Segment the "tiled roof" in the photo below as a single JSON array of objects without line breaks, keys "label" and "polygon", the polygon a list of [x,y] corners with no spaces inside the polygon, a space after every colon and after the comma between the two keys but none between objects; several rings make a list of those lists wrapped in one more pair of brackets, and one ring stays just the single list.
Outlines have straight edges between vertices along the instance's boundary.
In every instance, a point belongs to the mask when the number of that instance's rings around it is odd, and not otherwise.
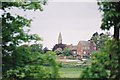
[{"label": "tiled roof", "polygon": [[[82,49],[87,50],[91,49],[90,48],[90,42],[88,41],[79,41],[79,43],[82,47]],[[78,44],[78,46],[79,46],[79,45]]]},{"label": "tiled roof", "polygon": [[79,41],[79,44],[80,42],[82,46],[89,46],[90,44],[90,42],[88,41]]}]

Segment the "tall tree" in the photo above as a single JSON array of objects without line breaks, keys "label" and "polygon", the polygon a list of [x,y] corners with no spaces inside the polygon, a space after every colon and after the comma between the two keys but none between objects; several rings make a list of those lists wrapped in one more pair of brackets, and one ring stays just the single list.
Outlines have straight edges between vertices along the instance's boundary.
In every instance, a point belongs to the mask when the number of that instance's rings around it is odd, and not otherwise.
[{"label": "tall tree", "polygon": [[99,0],[98,4],[99,6],[99,8],[102,12],[103,10],[102,21],[101,29],[106,30],[104,29],[108,30],[112,27],[114,27],[114,38],[115,40],[119,40],[119,36],[120,24],[120,1],[118,2],[101,2],[104,0],[99,1],[101,0]]},{"label": "tall tree", "polygon": [[101,27],[104,31],[105,29],[109,30],[112,26],[114,29],[114,39],[112,43],[112,46],[108,48],[111,48],[112,50],[113,51],[109,52],[110,55],[109,56],[111,60],[112,63],[115,63],[113,64],[111,64],[111,73],[110,77],[118,79],[120,79],[119,77],[120,75],[119,76],[120,72],[120,66],[118,66],[118,65],[120,61],[120,53],[119,49],[120,45],[119,47],[120,43],[120,39],[119,37],[120,31],[119,33],[120,29],[120,1],[116,2],[108,2],[110,1],[106,2],[101,2],[106,0],[99,0],[98,4],[100,8],[100,9],[103,13],[102,19],[102,23]]},{"label": "tall tree", "polygon": [[20,8],[26,10],[31,10],[31,9],[35,10],[40,9],[41,11],[42,7],[41,9],[41,4],[37,2],[28,2],[30,3],[24,2],[2,2],[2,6],[0,8],[2,11],[3,9],[3,13],[1,17],[0,18],[1,20],[2,18],[2,51],[3,59],[2,57],[3,61],[3,73],[10,68],[14,68],[15,66],[12,64],[13,60],[12,61],[13,57],[13,55],[16,53],[14,53],[16,49],[19,45],[20,44],[25,43],[23,42],[28,42],[30,40],[40,40],[40,38],[38,36],[34,35],[29,35],[26,33],[25,33],[23,28],[28,27],[30,26],[31,20],[29,20],[19,15],[15,16],[8,12],[7,9],[12,9],[12,7],[15,7]]},{"label": "tall tree", "polygon": [[[2,36],[0,36],[1,39],[2,37],[2,58],[3,60],[2,65],[3,69],[2,67],[3,74],[2,77],[5,78],[10,79],[8,80],[21,79],[27,80],[29,79],[33,80],[33,78],[42,78],[57,77],[53,75],[52,75],[51,71],[48,70],[50,69],[42,68],[45,66],[41,65],[44,60],[52,65],[53,62],[54,63],[53,66],[56,67],[55,65],[54,58],[50,58],[52,59],[52,62],[49,60],[48,60],[47,56],[50,55],[50,57],[55,53],[50,52],[48,52],[52,54],[46,54],[43,58],[42,56],[36,49],[36,45],[32,45],[31,48],[29,45],[25,45],[21,46],[21,44],[31,41],[36,41],[34,42],[41,40],[41,38],[37,35],[36,34],[32,35],[27,34],[24,30],[24,28],[28,28],[30,26],[31,20],[29,20],[23,17],[24,16],[17,15],[13,15],[7,10],[10,9],[14,9],[14,7],[27,11],[25,10],[38,10],[38,9],[42,11],[43,10],[41,6],[47,2],[44,0],[36,0],[36,2],[32,2],[31,0],[26,2],[16,2],[19,0],[13,0],[13,2],[2,2],[2,6],[0,6],[0,10],[3,10],[3,14],[0,17],[1,20],[2,18]],[[34,62],[41,63],[39,65]],[[37,45],[37,49],[39,46],[40,45]],[[44,58],[45,57],[47,58]]]}]

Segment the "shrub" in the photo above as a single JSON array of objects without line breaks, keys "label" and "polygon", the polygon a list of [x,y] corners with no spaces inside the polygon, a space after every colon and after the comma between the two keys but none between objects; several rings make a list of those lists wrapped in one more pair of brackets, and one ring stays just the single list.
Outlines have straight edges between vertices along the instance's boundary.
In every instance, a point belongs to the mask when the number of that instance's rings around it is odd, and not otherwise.
[{"label": "shrub", "polygon": [[81,76],[79,77],[84,78],[116,78],[119,74],[119,69],[118,71],[119,67],[118,62],[120,54],[118,53],[120,53],[119,46],[120,42],[119,42],[112,40],[108,40],[105,44],[105,46],[101,48],[103,49],[99,50],[101,51],[97,53],[93,53],[91,59],[92,59],[91,61],[91,65],[86,67],[82,72]]},{"label": "shrub", "polygon": [[[37,52],[31,53],[29,49],[29,47],[27,48],[28,47],[21,48],[22,47],[18,48],[16,52],[18,54],[14,55],[16,61],[16,57],[17,59],[18,60],[13,63],[15,64],[14,68],[10,68],[12,69],[7,70],[6,75],[3,76],[6,76],[2,78],[4,79],[11,80],[15,79],[16,80],[16,79],[19,80],[34,80],[38,79],[39,80],[39,79],[48,78],[48,79],[55,78],[59,77],[58,72],[58,66],[56,62],[55,56],[56,56],[54,52],[50,51],[49,51],[45,54],[41,54]],[[48,64],[48,66],[43,65],[45,64]]]}]

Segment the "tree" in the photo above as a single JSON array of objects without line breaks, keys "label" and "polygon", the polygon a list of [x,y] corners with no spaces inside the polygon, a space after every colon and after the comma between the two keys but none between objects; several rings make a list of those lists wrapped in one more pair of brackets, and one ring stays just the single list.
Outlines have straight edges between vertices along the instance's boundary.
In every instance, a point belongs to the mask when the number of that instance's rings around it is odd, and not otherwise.
[{"label": "tree", "polygon": [[[105,44],[102,49],[101,48],[99,53],[96,53],[92,54],[92,56],[91,65],[86,68],[82,73],[81,78],[102,78],[100,79],[107,78],[112,78],[114,80],[118,80],[120,79],[119,75],[120,77],[120,68],[119,64],[120,60],[120,51],[119,47],[120,43],[119,37],[120,21],[120,2],[101,2],[103,1],[107,1],[105,0],[99,0],[98,4],[100,8],[101,11],[103,11],[102,20],[101,29],[105,30],[109,30],[112,26],[114,29],[114,36],[113,34],[114,39],[110,40],[108,40]],[[105,36],[102,34],[99,35],[101,36],[100,40],[104,39]]]},{"label": "tree", "polygon": [[[38,35],[34,34],[29,35],[25,32],[23,28],[27,27],[28,28],[30,26],[31,20],[29,20],[19,15],[10,15],[12,14],[8,12],[7,9],[12,9],[14,7],[21,9],[28,10],[38,10],[38,9],[42,11],[42,7],[41,6],[47,2],[43,0],[41,1],[39,1],[39,0],[35,2],[30,1],[28,2],[16,2],[15,0],[12,2],[2,2],[2,7],[0,7],[1,10],[3,10],[3,13],[0,19],[2,19],[2,36],[0,36],[1,39],[2,37],[2,60],[3,58],[2,66],[3,76],[2,74],[3,79],[12,79],[10,80],[19,79],[24,79],[24,80],[36,78],[52,78],[57,76],[53,76],[54,74],[52,75],[51,71],[49,71],[49,68],[44,68],[44,64],[43,66],[44,60],[51,64],[52,65],[48,58],[49,57],[53,57],[51,56],[53,55],[47,57],[47,55],[49,54],[44,55],[46,56],[46,58],[42,56],[45,56],[39,53],[37,49],[38,47],[41,48],[37,44],[29,46],[30,45],[21,45],[23,44],[30,41],[36,41],[34,42],[41,40],[41,39]],[[52,58],[51,58],[53,63],[56,59]],[[54,68],[55,66],[55,64],[53,64]],[[52,52],[48,52],[50,53],[52,54]]]},{"label": "tree", "polygon": [[90,63],[92,63],[90,65],[85,67],[82,71],[80,78],[100,78],[101,79],[110,78],[110,70],[106,67],[110,66],[109,62],[110,63],[109,55],[103,52],[99,53],[96,53],[92,54],[91,60],[92,59]]},{"label": "tree", "polygon": [[[109,40],[105,42],[105,46],[99,51],[101,52],[97,52],[96,54],[96,52],[91,55],[91,58],[90,65],[85,67],[82,72],[81,77],[82,78],[98,78],[103,79],[108,78],[106,79],[112,78],[114,80],[119,79],[119,72],[118,70],[119,66],[118,62],[115,61],[119,59],[119,55],[115,53],[119,52],[118,51],[118,50],[120,51],[118,47],[117,46],[116,41],[113,42],[112,40]],[[111,52],[113,52],[114,50],[114,55],[111,57],[113,57],[111,60],[109,56]]]},{"label": "tree", "polygon": [[120,2],[105,2],[99,1],[98,4],[100,8],[99,8],[102,12],[103,10],[102,21],[101,29],[106,30],[104,29],[108,30],[112,27],[114,27],[114,38],[115,40],[119,40],[119,36],[120,24]]},{"label": "tree", "polygon": [[42,54],[45,52],[42,50],[43,45],[42,47],[42,44],[32,44],[31,46],[30,44],[31,52],[38,52]]},{"label": "tree", "polygon": [[108,40],[113,38],[112,37],[108,32],[106,33],[100,33],[100,34],[97,32],[95,32],[92,36],[90,40],[92,40],[96,45],[97,49],[103,48],[102,47],[106,44],[104,43]]},{"label": "tree", "polygon": [[68,48],[64,48],[63,52],[64,56],[67,56],[72,55],[71,50]]},{"label": "tree", "polygon": [[[114,44],[113,45],[117,44],[116,45],[116,47],[118,47],[119,48],[120,40],[119,36],[120,32],[119,33],[120,29],[120,1],[116,2],[104,2],[100,1],[102,2],[98,2],[98,4],[100,8],[101,11],[103,11],[103,15],[101,28],[103,29],[107,29],[108,31],[112,26],[114,29],[114,36],[113,34],[114,38],[114,39],[112,43],[116,43]],[[119,55],[120,52],[118,48],[118,50],[117,50],[113,48],[111,52],[109,54],[111,55],[109,55],[111,60],[113,61],[114,65],[115,65],[119,64],[120,60],[118,57],[120,57],[120,53]],[[111,67],[112,73],[111,72],[111,77],[114,77],[115,75],[115,78],[119,78],[119,75],[116,74],[120,74],[120,66],[118,67],[112,65]],[[114,46],[110,46],[112,47]]]},{"label": "tree", "polygon": [[[19,46],[19,44],[23,44],[21,43],[26,42],[30,40],[36,40],[34,39],[40,40],[40,38],[38,36],[34,35],[28,35],[28,34],[24,32],[23,28],[28,27],[30,26],[31,20],[29,20],[21,16],[17,15],[18,16],[12,16],[8,11],[7,13],[6,9],[10,9],[14,6],[15,7],[17,7],[25,10],[30,9],[28,10],[33,9],[35,10],[40,9],[41,11],[41,6],[39,5],[42,5],[37,2],[36,3],[32,2],[26,3],[28,2],[2,2],[2,7],[0,7],[0,9],[4,11],[4,12],[0,18],[1,20],[2,18],[2,50],[3,60],[3,64],[7,64],[6,62],[8,61],[4,60],[4,56],[5,58],[10,57],[15,53],[13,53],[17,46]],[[9,60],[8,58],[7,60]],[[4,70],[3,71],[4,73]]]},{"label": "tree", "polygon": [[50,50],[46,47],[43,49],[44,53],[45,53]]},{"label": "tree", "polygon": [[[7,71],[6,78],[9,79],[18,79],[18,80],[20,79],[25,80],[29,79],[32,80],[36,79],[49,78],[54,78],[58,77],[58,70],[57,66],[58,67],[56,62],[55,59],[55,53],[53,52],[48,52],[45,54],[41,54],[38,52],[32,52],[31,54],[30,47],[31,46],[25,45],[18,47],[16,51],[16,54],[13,55],[14,66],[13,70],[12,68],[8,70]],[[50,67],[46,67],[45,64],[48,64],[49,66]]]}]

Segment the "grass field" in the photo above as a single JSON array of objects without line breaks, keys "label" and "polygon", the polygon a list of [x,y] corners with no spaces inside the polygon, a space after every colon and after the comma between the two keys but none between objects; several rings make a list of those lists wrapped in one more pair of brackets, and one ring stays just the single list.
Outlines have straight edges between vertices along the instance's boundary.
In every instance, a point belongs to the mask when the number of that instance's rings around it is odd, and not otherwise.
[{"label": "grass field", "polygon": [[80,77],[81,69],[79,68],[61,68],[59,69],[60,73],[60,77],[63,78],[79,78]]},{"label": "grass field", "polygon": [[60,77],[63,78],[79,78],[82,71],[82,67],[80,66],[75,66],[76,63],[64,63],[62,64],[63,66],[59,69]]}]

